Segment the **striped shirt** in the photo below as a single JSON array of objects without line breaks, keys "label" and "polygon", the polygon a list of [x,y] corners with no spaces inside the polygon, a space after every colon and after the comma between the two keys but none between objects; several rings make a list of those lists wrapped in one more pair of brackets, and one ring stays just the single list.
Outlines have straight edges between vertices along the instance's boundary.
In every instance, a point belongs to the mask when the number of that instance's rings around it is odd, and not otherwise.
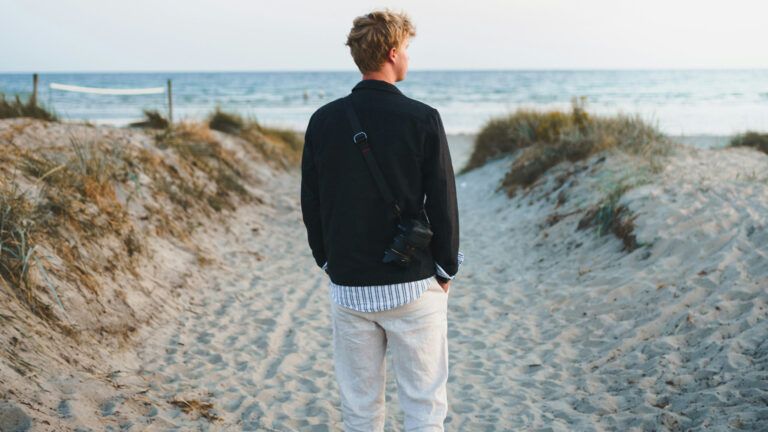
[{"label": "striped shirt", "polygon": [[[386,285],[352,286],[339,285],[330,280],[330,295],[332,300],[339,305],[362,312],[376,312],[396,308],[419,298],[422,293],[427,290],[433,276],[420,280]],[[450,276],[436,263],[436,274],[448,279],[453,279],[454,276]],[[464,258],[463,252],[458,252],[458,263],[460,268]],[[327,261],[323,266],[323,270],[327,270]]]}]

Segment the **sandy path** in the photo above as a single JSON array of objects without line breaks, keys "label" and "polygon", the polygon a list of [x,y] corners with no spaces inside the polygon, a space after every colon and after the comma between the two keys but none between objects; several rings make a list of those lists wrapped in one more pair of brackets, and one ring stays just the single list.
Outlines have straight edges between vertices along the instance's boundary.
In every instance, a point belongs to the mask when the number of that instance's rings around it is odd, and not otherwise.
[{"label": "sandy path", "polygon": [[[210,245],[212,249],[222,251],[220,258],[226,267],[212,288],[191,297],[192,308],[179,316],[174,325],[159,329],[138,353],[143,369],[137,372],[150,384],[145,396],[151,404],[145,418],[134,420],[152,430],[229,430],[341,430],[340,404],[333,369],[329,305],[328,278],[315,265],[308,248],[299,203],[300,176],[296,172],[277,176],[272,182],[271,196],[275,201],[274,206],[258,207],[258,214],[237,213],[231,225],[239,242]],[[175,399],[210,401],[221,421],[212,422],[184,412],[167,401]],[[387,430],[400,430],[403,419],[398,407],[394,378],[391,372],[388,376],[388,396]],[[458,136],[451,142],[455,148],[454,163],[457,168],[467,160],[472,136]],[[387,358],[388,369],[392,371],[391,358]]]},{"label": "sandy path", "polygon": [[[552,203],[544,200],[528,205],[525,199],[511,200],[494,191],[509,162],[502,160],[457,178],[461,219],[462,249],[467,258],[449,299],[450,403],[447,431],[545,430],[672,430],[710,425],[754,425],[761,417],[759,388],[766,361],[760,350],[766,334],[765,256],[746,222],[765,225],[766,188],[758,183],[724,226],[704,227],[697,239],[707,260],[692,259],[691,242],[684,246],[692,228],[678,223],[680,218],[705,216],[701,212],[730,207],[740,186],[714,179],[715,194],[677,189],[682,177],[695,175],[703,162],[721,159],[695,157],[683,158],[660,185],[637,189],[632,206],[641,216],[638,228],[641,241],[662,232],[651,249],[622,254],[617,239],[573,230],[579,216],[569,217],[551,228],[541,229],[542,218],[551,211]],[[274,207],[236,216],[231,227],[239,231],[237,243],[215,245],[228,269],[218,276],[215,288],[201,293],[174,326],[163,329],[139,352],[150,388],[146,395],[154,407],[138,423],[152,422],[148,430],[341,430],[338,396],[333,370],[327,277],[314,264],[307,245],[299,204],[299,176],[282,175],[273,182]],[[166,401],[178,397],[210,401],[222,421],[215,423],[186,414]],[[403,430],[392,373],[387,383],[387,431]],[[601,180],[587,172],[569,205],[580,206],[579,199],[595,195],[589,182]],[[456,142],[454,164],[466,161],[466,140]],[[752,154],[731,152],[733,167],[748,162]],[[698,211],[694,204],[706,198],[723,197]],[[687,258],[691,268],[678,267]]]},{"label": "sandy path", "polygon": [[[339,420],[332,371],[331,331],[326,281],[308,253],[298,200],[299,178],[294,174],[276,178],[271,195],[276,202],[274,208],[262,208],[260,214],[237,214],[238,223],[232,223],[233,230],[240,230],[238,244],[218,245],[227,269],[218,278],[214,288],[195,301],[193,310],[179,317],[177,326],[167,329],[139,353],[144,362],[144,375],[155,387],[148,394],[157,401],[154,425],[161,431],[173,424],[183,430],[193,428],[203,430],[335,430]],[[204,419],[198,420],[163,401],[179,397],[209,401],[223,421],[210,424]],[[258,234],[251,230],[259,226]]]}]

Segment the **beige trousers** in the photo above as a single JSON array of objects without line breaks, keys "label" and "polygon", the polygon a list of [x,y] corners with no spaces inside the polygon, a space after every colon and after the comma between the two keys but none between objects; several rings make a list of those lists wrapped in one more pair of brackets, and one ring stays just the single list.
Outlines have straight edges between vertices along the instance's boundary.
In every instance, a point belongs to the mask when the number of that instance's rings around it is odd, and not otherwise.
[{"label": "beige trousers", "polygon": [[448,346],[447,341],[447,301],[449,296],[432,277],[429,288],[417,299],[397,308],[379,312],[361,312],[338,305],[331,300],[331,311],[333,326],[334,367],[341,397],[343,423],[345,432],[383,432],[385,417],[386,349],[390,349],[400,405],[404,413],[404,431],[444,431],[443,423],[447,415]]}]

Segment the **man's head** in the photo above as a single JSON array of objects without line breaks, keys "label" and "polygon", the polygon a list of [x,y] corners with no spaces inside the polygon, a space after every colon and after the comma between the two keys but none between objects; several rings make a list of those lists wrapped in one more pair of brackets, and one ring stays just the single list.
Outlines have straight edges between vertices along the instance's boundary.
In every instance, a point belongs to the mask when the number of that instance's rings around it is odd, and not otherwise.
[{"label": "man's head", "polygon": [[396,81],[400,81],[404,79],[407,73],[409,57],[407,51],[410,38],[416,35],[415,28],[405,13],[395,13],[386,9],[372,12],[354,19],[352,28],[348,36],[346,44],[350,47],[351,54],[361,73],[367,75],[379,73]]}]

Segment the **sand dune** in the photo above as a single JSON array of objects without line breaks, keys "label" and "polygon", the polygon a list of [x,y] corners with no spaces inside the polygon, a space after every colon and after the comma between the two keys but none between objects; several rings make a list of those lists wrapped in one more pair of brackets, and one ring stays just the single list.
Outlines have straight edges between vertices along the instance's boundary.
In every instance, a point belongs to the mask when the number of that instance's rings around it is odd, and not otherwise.
[{"label": "sand dune", "polygon": [[[587,169],[557,190],[550,189],[553,179],[572,167],[566,164],[551,173],[527,195],[510,200],[493,192],[509,162],[503,159],[459,178],[464,245],[469,265],[453,296],[453,393],[456,430],[621,430],[758,429],[766,424],[765,391],[768,283],[766,236],[768,192],[765,175],[768,156],[745,150],[696,150],[684,148],[674,155],[660,178],[628,192],[624,201],[636,215],[638,242],[647,244],[631,253],[621,252],[621,242],[612,236],[597,237],[593,231],[575,231],[584,208],[593,203],[601,189],[631,175],[630,162],[617,155],[589,160]],[[548,214],[571,214],[552,226],[545,223]],[[567,202],[555,211],[555,197],[561,189],[567,194]],[[755,179],[749,177],[753,171],[761,174]]]},{"label": "sand dune", "polygon": [[[761,430],[768,421],[766,367],[768,363],[768,248],[768,156],[747,149],[699,150],[683,147],[670,157],[665,171],[629,191],[622,200],[636,216],[636,236],[642,247],[628,254],[613,235],[598,236],[594,229],[576,230],[580,218],[610,185],[639,177],[630,158],[613,153],[585,161],[581,171],[566,163],[554,169],[528,191],[511,199],[496,189],[512,159],[507,157],[457,177],[463,251],[467,259],[452,288],[449,303],[450,377],[448,431],[575,430]],[[243,206],[229,215],[225,222],[194,235],[213,262],[202,271],[194,271],[173,294],[178,308],[169,308],[164,317],[138,330],[137,347],[111,356],[109,386],[85,379],[84,374],[46,376],[47,406],[59,409],[44,416],[16,403],[34,420],[34,430],[184,430],[323,431],[341,430],[341,418],[332,360],[328,280],[311,259],[301,221],[298,171],[263,171],[264,205]],[[389,373],[387,431],[403,430],[393,378]],[[451,137],[453,160],[457,170],[468,158],[472,136]],[[562,185],[554,179],[575,170]],[[560,191],[568,198],[558,206]]]}]

